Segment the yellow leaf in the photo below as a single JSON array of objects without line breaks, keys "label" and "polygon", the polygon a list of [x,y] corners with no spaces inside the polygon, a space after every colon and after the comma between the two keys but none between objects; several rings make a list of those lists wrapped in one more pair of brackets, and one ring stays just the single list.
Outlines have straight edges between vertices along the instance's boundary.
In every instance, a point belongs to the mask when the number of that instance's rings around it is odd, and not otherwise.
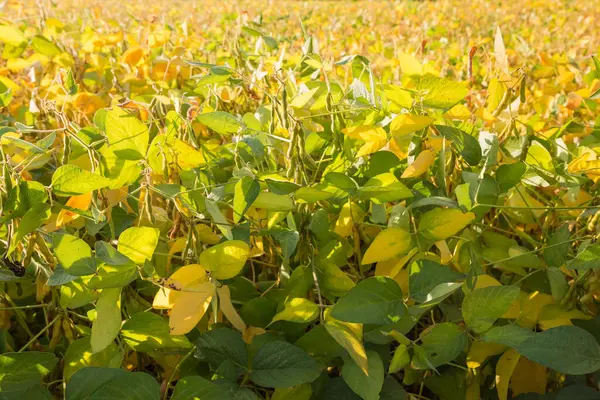
[{"label": "yellow leaf", "polygon": [[294,298],[287,302],[286,303],[284,309],[275,315],[271,323],[278,321],[286,321],[298,323],[306,323],[312,321],[318,317],[319,313],[319,306],[310,300],[303,298]]},{"label": "yellow leaf", "polygon": [[244,242],[240,240],[231,240],[211,247],[201,253],[199,259],[200,264],[208,271],[211,271],[212,276],[216,279],[224,280],[232,278],[240,273],[249,255],[250,250],[248,245]]},{"label": "yellow leaf", "polygon": [[139,46],[133,46],[123,53],[122,60],[122,62],[131,66],[135,65],[142,59],[143,55],[143,51],[141,47]]},{"label": "yellow leaf", "polygon": [[532,393],[545,394],[547,382],[547,371],[546,367],[531,361],[525,357],[521,357],[518,362],[515,368],[510,381],[513,397],[526,393]]},{"label": "yellow leaf", "polygon": [[190,264],[180,268],[167,279],[155,296],[153,303],[153,308],[160,309],[171,309],[176,302],[181,290],[186,287],[206,282],[207,278],[206,272],[199,264]]},{"label": "yellow leaf", "polygon": [[220,309],[225,316],[234,327],[243,333],[246,331],[246,324],[239,315],[237,311],[232,304],[230,294],[230,290],[228,286],[224,285],[217,289],[218,296],[219,300],[219,305]]},{"label": "yellow leaf", "polygon": [[171,269],[172,258],[174,254],[179,253],[181,253],[185,248],[187,241],[187,237],[182,237],[175,240],[175,241],[170,244],[169,251],[167,259],[167,263],[166,268],[167,273],[170,273]]},{"label": "yellow leaf", "polygon": [[412,55],[402,52],[398,53],[398,57],[403,74],[408,75],[423,75],[423,67],[417,58]]},{"label": "yellow leaf", "polygon": [[471,346],[468,353],[467,358],[467,366],[472,369],[479,368],[481,365],[488,357],[502,353],[506,350],[507,346],[499,344],[476,341],[474,341]]},{"label": "yellow leaf", "polygon": [[440,252],[441,264],[445,265],[449,263],[451,261],[452,257],[452,253],[451,253],[445,240],[444,240],[439,241],[434,243]]},{"label": "yellow leaf", "polygon": [[499,400],[507,400],[510,379],[521,355],[515,349],[508,349],[500,358],[496,366],[496,387]]},{"label": "yellow leaf", "polygon": [[398,283],[405,298],[409,298],[409,273],[408,269],[401,269],[394,277],[393,279]]},{"label": "yellow leaf", "polygon": [[221,237],[212,231],[208,225],[202,224],[196,224],[196,232],[198,235],[198,239],[202,242],[208,244],[214,245],[220,243]]},{"label": "yellow leaf", "polygon": [[251,344],[255,336],[261,335],[267,333],[265,332],[267,331],[262,328],[252,326],[248,326],[244,332],[242,336],[245,343],[247,344]]},{"label": "yellow leaf", "polygon": [[484,288],[494,286],[499,286],[502,284],[490,275],[483,274],[477,276],[476,279],[475,289]]},{"label": "yellow leaf", "polygon": [[407,168],[402,174],[401,178],[412,178],[417,177],[421,175],[426,172],[435,161],[435,153],[430,150],[423,150],[417,157]]},{"label": "yellow leaf", "polygon": [[418,252],[418,248],[414,247],[416,248],[411,249],[408,253],[400,258],[395,258],[383,261],[379,261],[376,265],[375,276],[386,276],[394,279],[414,254]]},{"label": "yellow leaf", "polygon": [[343,133],[352,138],[364,141],[365,143],[359,150],[356,156],[359,157],[367,155],[377,151],[383,147],[387,142],[387,136],[385,130],[380,127],[376,127],[365,125],[360,126],[349,127],[342,130]]},{"label": "yellow leaf", "polygon": [[[554,299],[551,295],[537,292],[527,293],[521,292],[520,296],[518,300],[519,304],[519,314],[516,322],[521,326],[526,328],[533,329],[537,324],[541,310],[546,306],[553,303]],[[514,315],[507,315],[508,311],[502,318],[514,318]],[[509,311],[513,310],[514,304]]]},{"label": "yellow leaf", "polygon": [[182,335],[191,331],[200,321],[204,315],[210,304],[215,290],[214,284],[210,282],[205,282],[198,284],[184,287],[179,293],[171,311],[169,320],[170,332],[171,335]]},{"label": "yellow leaf", "polygon": [[572,325],[571,319],[577,319],[588,320],[592,317],[577,309],[567,310],[562,309],[558,304],[549,304],[540,309],[538,319],[538,323],[543,331],[554,327],[566,325]]},{"label": "yellow leaf", "polygon": [[400,136],[405,135],[419,131],[427,127],[432,124],[435,120],[434,118],[427,116],[416,115],[408,114],[400,114],[391,121],[390,128],[390,134]]},{"label": "yellow leaf", "polygon": [[[76,209],[84,210],[88,210],[91,204],[92,196],[92,192],[90,192],[85,194],[73,196],[64,204],[67,206]],[[80,215],[74,212],[68,210],[62,209],[59,213],[56,222],[56,228],[60,227],[71,221],[80,217]]]},{"label": "yellow leaf", "polygon": [[94,113],[101,108],[105,107],[104,101],[97,95],[92,93],[84,92],[79,92],[73,97],[72,102],[75,109],[86,115],[90,115]]},{"label": "yellow leaf", "polygon": [[343,237],[347,237],[351,234],[353,230],[354,224],[360,222],[364,218],[365,212],[357,204],[353,203],[345,203],[342,208],[338,218],[335,225],[334,232]]},{"label": "yellow leaf", "polygon": [[362,260],[362,264],[369,264],[385,260],[404,255],[412,246],[412,238],[410,233],[401,228],[395,227],[385,229],[378,234],[365,253]]},{"label": "yellow leaf", "polygon": [[335,340],[339,344],[346,350],[354,361],[364,373],[368,376],[368,362],[366,352],[363,343],[363,324],[343,322],[333,318],[326,314],[324,326],[327,331]]}]

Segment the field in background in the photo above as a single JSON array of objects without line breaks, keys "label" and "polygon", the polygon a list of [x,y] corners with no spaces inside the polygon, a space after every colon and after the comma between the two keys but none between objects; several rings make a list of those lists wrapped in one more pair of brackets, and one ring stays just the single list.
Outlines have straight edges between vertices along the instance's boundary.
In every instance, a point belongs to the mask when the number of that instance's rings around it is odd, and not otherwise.
[{"label": "field in background", "polygon": [[600,60],[600,7],[593,1],[258,1],[73,1],[7,1],[0,6],[0,397],[80,400],[105,395],[120,399],[231,400],[409,399],[476,400],[597,398],[600,378],[600,263]]}]

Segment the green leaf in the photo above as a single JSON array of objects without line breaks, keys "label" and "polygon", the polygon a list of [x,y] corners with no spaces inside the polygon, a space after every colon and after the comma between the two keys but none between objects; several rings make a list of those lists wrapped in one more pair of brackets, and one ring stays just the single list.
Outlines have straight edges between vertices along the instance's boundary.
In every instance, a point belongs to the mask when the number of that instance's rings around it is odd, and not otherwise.
[{"label": "green leaf", "polygon": [[410,296],[418,302],[423,303],[428,303],[433,302],[457,289],[460,285],[453,284],[458,280],[464,277],[463,275],[455,272],[447,266],[443,266],[436,262],[425,259],[421,259],[411,263],[409,274],[409,288]]},{"label": "green leaf", "polygon": [[513,302],[517,299],[520,293],[519,287],[515,286],[492,286],[490,287],[475,289],[467,294],[464,299],[462,305],[462,314],[466,323],[469,328],[478,333],[484,332],[493,326],[494,322],[508,310]]},{"label": "green leaf", "polygon": [[482,153],[481,147],[476,138],[457,128],[444,125],[435,125],[435,128],[439,131],[441,135],[450,140],[452,144],[469,165],[476,166],[481,161]]},{"label": "green leaf", "polygon": [[284,388],[314,381],[320,374],[322,369],[320,365],[301,349],[285,341],[276,340],[267,343],[260,347],[252,360],[252,367],[250,375],[253,382],[261,386],[276,388]]},{"label": "green leaf", "polygon": [[52,371],[56,365],[58,360],[54,354],[50,353],[34,351],[29,351],[22,353],[5,353],[0,355],[0,392],[7,394],[14,391],[21,391],[40,383],[43,377]]},{"label": "green leaf", "polygon": [[114,266],[121,266],[126,265],[133,264],[129,258],[122,254],[118,251],[112,246],[108,243],[103,241],[97,241],[95,244],[95,254],[96,258],[106,264]]},{"label": "green leaf", "polygon": [[319,306],[310,300],[303,298],[294,298],[286,302],[284,309],[275,315],[272,322],[273,323],[277,321],[286,321],[298,323],[305,323],[310,322],[317,318],[319,314]]},{"label": "green leaf", "polygon": [[246,243],[240,240],[230,240],[211,247],[203,251],[200,255],[199,262],[207,271],[211,271],[213,278],[222,280],[232,278],[241,272],[249,255],[250,249]]},{"label": "green leaf", "polygon": [[550,267],[560,268],[565,263],[571,243],[569,242],[570,236],[570,232],[568,224],[563,224],[552,236],[544,250],[543,256]]},{"label": "green leaf", "polygon": [[393,356],[389,366],[389,373],[392,374],[397,372],[409,365],[411,358],[406,344],[400,344],[396,349]]},{"label": "green leaf", "polygon": [[121,369],[115,368],[87,367],[78,371],[72,377],[67,386],[65,396],[66,400],[96,400],[107,399],[132,400],[160,400],[160,388],[158,383],[151,375],[141,372],[131,372]]},{"label": "green leaf", "polygon": [[159,229],[148,227],[131,227],[122,232],[118,241],[118,250],[120,253],[139,265],[151,260],[159,239]]},{"label": "green leaf", "polygon": [[69,345],[64,357],[64,367],[63,376],[66,382],[79,370],[88,366],[97,366],[115,368],[120,367],[123,359],[123,353],[115,343],[110,344],[108,347],[98,353],[92,353],[90,341],[90,337],[87,336],[74,341]]},{"label": "green leaf", "polygon": [[282,255],[283,259],[287,262],[292,255],[296,249],[297,245],[299,241],[299,233],[294,230],[281,229],[277,228],[270,231],[271,236],[278,242],[281,247]]},{"label": "green leaf", "polygon": [[150,312],[140,312],[135,314],[123,324],[120,334],[124,341],[134,350],[140,352],[150,352],[162,349],[189,348],[193,346],[184,335],[170,335],[168,320],[157,314]]},{"label": "green leaf", "polygon": [[419,222],[418,233],[425,238],[432,241],[440,241],[456,234],[466,227],[471,221],[475,219],[475,215],[471,212],[465,213],[458,209],[446,208],[436,208],[422,215]]},{"label": "green leaf", "polygon": [[244,176],[236,183],[234,191],[233,212],[234,210],[233,217],[236,224],[241,220],[245,213],[259,195],[260,189],[260,185],[257,180],[247,176]]},{"label": "green leaf", "polygon": [[44,203],[35,205],[26,212],[19,224],[16,231],[7,254],[10,255],[16,248],[22,239],[28,234],[34,231],[51,216],[51,206]]},{"label": "green leaf", "polygon": [[600,244],[595,243],[593,244],[589,244],[582,250],[580,250],[576,257],[567,264],[567,268],[570,269],[584,270],[591,269],[599,267],[598,261],[600,258]]},{"label": "green leaf", "polygon": [[520,161],[515,163],[509,164],[504,164],[498,167],[496,171],[496,179],[498,187],[500,193],[506,193],[510,189],[520,183],[526,171],[527,167],[523,162]]},{"label": "green leaf", "polygon": [[96,266],[91,249],[85,241],[74,236],[66,234],[53,234],[53,249],[58,261],[64,270],[71,275],[77,276],[92,275],[96,270]]},{"label": "green leaf", "polygon": [[104,146],[98,151],[101,155],[100,159],[99,168],[101,174],[110,181],[108,188],[111,189],[117,189],[132,184],[138,180],[142,174],[142,167],[138,161],[130,160],[124,158],[116,155],[110,146]]},{"label": "green leaf", "polygon": [[284,195],[281,195],[269,192],[261,192],[255,200],[253,204],[254,208],[260,208],[265,209],[271,211],[289,211],[293,210],[294,206],[292,199],[288,196]]},{"label": "green leaf", "polygon": [[183,377],[178,381],[172,396],[170,400],[222,400],[231,398],[230,391],[225,387],[198,376],[191,375]]},{"label": "green leaf", "polygon": [[229,361],[236,367],[238,374],[247,369],[248,359],[248,355],[245,344],[240,333],[232,329],[225,327],[218,327],[207,331],[203,332],[195,342],[197,347],[195,357],[209,364],[214,368],[219,367],[224,361]]},{"label": "green leaf", "polygon": [[[449,109],[465,98],[470,90],[462,83],[451,80],[430,75],[426,75],[418,78],[416,90],[419,92],[422,106],[443,109]],[[419,97],[418,94],[416,97],[418,102]]]},{"label": "green leaf", "polygon": [[103,289],[96,304],[96,309],[97,315],[92,325],[91,336],[91,347],[93,353],[97,353],[103,350],[110,345],[117,336],[121,328],[121,288],[111,288],[109,289]]},{"label": "green leaf", "polygon": [[415,352],[412,362],[415,369],[425,369],[434,368],[450,362],[456,358],[466,347],[468,342],[466,331],[453,323],[446,322],[433,325],[426,329],[420,336],[422,344],[419,346],[422,352]]},{"label": "green leaf", "polygon": [[102,176],[82,169],[76,165],[68,164],[60,167],[55,171],[52,177],[52,191],[58,196],[65,197],[89,193],[89,192],[106,187],[110,185],[110,181]]},{"label": "green leaf", "polygon": [[383,362],[377,352],[373,351],[367,351],[368,367],[368,376],[351,360],[347,357],[342,370],[342,377],[348,386],[364,400],[378,400],[380,392],[383,386],[385,373]]},{"label": "green leaf", "polygon": [[373,324],[384,325],[398,321],[406,312],[406,305],[404,304],[402,292],[397,282],[385,277],[378,276],[368,278],[360,282],[343,296],[338,301],[331,310],[331,316],[336,319],[343,321],[367,324]]},{"label": "green leaf", "polygon": [[536,334],[532,331],[515,324],[510,324],[502,326],[493,327],[484,333],[480,338],[481,342],[501,344],[514,348],[516,348],[522,343]]},{"label": "green leaf", "polygon": [[537,333],[517,346],[516,350],[523,356],[534,362],[538,363],[559,372],[571,375],[581,375],[596,372],[600,367],[600,347],[594,337],[590,333],[579,327],[566,325],[552,328],[540,333]]},{"label": "green leaf", "polygon": [[238,132],[243,125],[232,115],[226,112],[220,111],[216,111],[198,115],[196,119],[201,123],[209,128],[222,135],[226,135]]},{"label": "green leaf", "polygon": [[114,107],[107,112],[105,124],[109,147],[116,156],[128,160],[139,160],[145,157],[148,149],[149,141],[149,132],[147,126],[141,121],[121,108]]}]

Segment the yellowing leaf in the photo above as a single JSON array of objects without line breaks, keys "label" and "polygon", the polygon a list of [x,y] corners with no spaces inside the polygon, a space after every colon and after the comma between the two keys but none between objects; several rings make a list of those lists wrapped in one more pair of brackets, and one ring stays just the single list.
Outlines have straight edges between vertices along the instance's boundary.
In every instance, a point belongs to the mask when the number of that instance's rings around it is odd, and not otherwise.
[{"label": "yellowing leaf", "polygon": [[170,335],[182,335],[191,331],[200,321],[206,312],[212,300],[215,289],[214,284],[210,282],[206,282],[198,284],[192,285],[182,288],[171,310],[169,321]]},{"label": "yellowing leaf", "polygon": [[239,315],[237,311],[234,307],[231,301],[230,290],[228,286],[224,285],[217,289],[218,296],[219,300],[219,307],[223,314],[236,329],[243,333],[245,332],[247,327],[245,323]]},{"label": "yellowing leaf", "polygon": [[405,135],[419,131],[427,127],[432,124],[435,120],[434,118],[427,116],[416,115],[408,114],[400,114],[391,121],[390,128],[390,134],[400,136]]},{"label": "yellowing leaf", "polygon": [[402,228],[392,227],[381,231],[375,238],[365,253],[362,260],[363,265],[385,260],[404,255],[412,247],[412,239],[411,234]]},{"label": "yellowing leaf", "polygon": [[318,317],[319,313],[319,306],[310,300],[303,298],[294,298],[287,302],[286,303],[284,309],[275,315],[271,323],[278,321],[286,321],[300,323],[306,323],[311,321]]},{"label": "yellowing leaf", "polygon": [[418,177],[428,171],[428,170],[435,161],[435,153],[430,150],[423,150],[417,157],[406,169],[401,176],[401,178],[413,178]]},{"label": "yellowing leaf", "polygon": [[448,208],[437,208],[423,214],[419,223],[418,232],[424,237],[433,241],[440,241],[456,234],[466,227],[471,221],[475,219],[475,215],[471,212],[465,213],[458,209]]},{"label": "yellowing leaf", "polygon": [[[92,196],[92,192],[88,193],[71,197],[65,204],[67,206],[76,209],[84,210],[88,210],[91,204]],[[74,212],[64,209],[59,212],[56,222],[57,228],[62,226],[67,223],[73,220],[78,218],[80,215]]]},{"label": "yellowing leaf", "polygon": [[496,387],[499,400],[507,400],[510,379],[521,355],[515,349],[508,349],[500,358],[496,366]]},{"label": "yellowing leaf", "polygon": [[261,192],[256,198],[253,203],[253,207],[261,209],[265,209],[271,211],[290,211],[294,209],[294,205],[292,200],[289,196],[285,195],[281,195],[269,192]]},{"label": "yellowing leaf", "polygon": [[327,314],[325,318],[324,326],[327,331],[335,340],[339,344],[344,348],[362,371],[368,376],[368,362],[366,352],[362,341],[363,337],[363,324],[343,322],[333,318]]},{"label": "yellowing leaf", "polygon": [[97,316],[92,325],[91,336],[91,347],[93,353],[97,353],[103,350],[111,344],[118,334],[120,330],[122,321],[121,316],[121,288],[108,288],[102,290],[96,305]]},{"label": "yellowing leaf", "polygon": [[349,202],[344,204],[335,225],[334,232],[343,237],[349,236],[352,232],[355,223],[361,222],[365,214],[365,213],[357,204]]},{"label": "yellowing leaf", "polygon": [[474,341],[471,346],[468,353],[467,358],[467,366],[472,369],[479,368],[484,361],[491,356],[496,355],[502,353],[506,350],[507,346],[499,344],[476,341]]},{"label": "yellowing leaf", "polygon": [[244,242],[239,240],[231,240],[211,247],[201,253],[199,259],[200,264],[208,271],[211,271],[211,275],[216,279],[224,280],[232,278],[240,273],[249,255],[250,250],[248,245]]},{"label": "yellowing leaf", "polygon": [[375,152],[382,148],[387,142],[387,136],[385,130],[380,127],[376,127],[365,125],[360,125],[362,126],[349,127],[342,130],[343,133],[352,138],[364,141],[365,143],[359,150],[356,156],[359,157],[367,155]]},{"label": "yellowing leaf", "polygon": [[547,371],[546,367],[531,361],[524,357],[521,356],[515,368],[510,381],[510,385],[512,390],[512,396],[515,397],[521,394],[531,393],[546,394],[547,379],[546,375]]},{"label": "yellowing leaf", "polygon": [[143,264],[147,261],[151,260],[159,239],[159,229],[147,227],[131,227],[122,232],[118,241],[118,251],[133,261],[137,264]]},{"label": "yellowing leaf", "polygon": [[208,244],[214,245],[220,243],[221,237],[212,231],[210,227],[204,224],[196,224],[196,232],[198,235],[198,239],[202,242]]}]

